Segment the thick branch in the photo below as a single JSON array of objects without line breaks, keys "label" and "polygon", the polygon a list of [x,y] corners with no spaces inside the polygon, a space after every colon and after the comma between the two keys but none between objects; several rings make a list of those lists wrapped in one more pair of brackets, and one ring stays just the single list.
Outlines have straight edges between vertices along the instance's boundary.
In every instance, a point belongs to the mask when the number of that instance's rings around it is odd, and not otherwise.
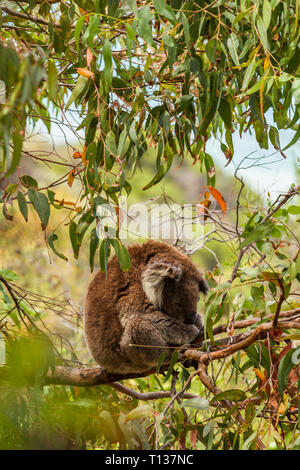
[{"label": "thick branch", "polygon": [[[113,383],[122,380],[147,376],[156,373],[156,368],[143,373],[129,374],[125,375],[117,374],[108,374],[105,370],[100,367],[86,368],[82,368],[59,366],[55,368],[54,375],[50,370],[45,380],[45,385],[68,385],[84,387],[94,386]],[[257,340],[265,337],[269,331],[273,330],[273,324],[269,322],[259,326],[245,337],[246,332],[242,335],[240,342],[238,336],[232,345],[226,345],[221,349],[208,353],[204,353],[200,351],[190,349],[185,351],[184,356],[204,363],[230,356],[236,352],[249,346]],[[283,328],[289,328],[300,329],[300,321],[294,319],[290,320],[288,319],[278,321],[278,327]],[[233,324],[234,328],[244,328],[258,322],[260,318],[252,318],[252,319],[240,321]],[[279,317],[291,317],[300,312],[299,307],[297,309],[281,312]],[[226,325],[221,325],[213,331],[219,333],[226,331]],[[166,370],[168,366],[164,366],[160,370]]]},{"label": "thick branch", "polygon": [[155,373],[155,369],[143,373],[129,374],[125,375],[117,374],[113,375],[109,374],[103,369],[101,367],[85,368],[59,366],[55,368],[54,375],[50,370],[45,380],[46,385],[52,384],[57,385],[68,385],[84,387],[94,386],[113,383],[120,380],[142,377]]}]

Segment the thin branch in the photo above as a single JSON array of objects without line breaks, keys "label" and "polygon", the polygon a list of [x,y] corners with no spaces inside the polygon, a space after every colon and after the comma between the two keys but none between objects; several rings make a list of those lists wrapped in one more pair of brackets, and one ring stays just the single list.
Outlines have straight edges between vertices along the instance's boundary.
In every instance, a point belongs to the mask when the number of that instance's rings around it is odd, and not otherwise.
[{"label": "thin branch", "polygon": [[[152,400],[164,398],[169,398],[173,396],[173,391],[159,391],[155,392],[143,393],[133,390],[123,385],[118,382],[115,382],[108,385],[112,387],[120,392],[125,394],[135,399],[146,401],[148,400]],[[182,398],[198,398],[198,396],[194,394],[190,393],[184,393]]]},{"label": "thin branch", "polygon": [[[6,7],[2,7],[2,11],[3,11],[9,15],[24,19],[29,20],[35,23],[42,24],[48,26],[49,26],[49,22],[39,18],[32,17],[29,15],[17,12]],[[45,32],[47,31],[42,30]]]}]

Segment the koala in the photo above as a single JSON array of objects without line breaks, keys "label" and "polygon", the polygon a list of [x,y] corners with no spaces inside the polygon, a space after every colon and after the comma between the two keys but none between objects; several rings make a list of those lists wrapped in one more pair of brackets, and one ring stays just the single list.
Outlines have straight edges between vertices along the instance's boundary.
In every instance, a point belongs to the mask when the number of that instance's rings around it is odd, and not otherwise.
[{"label": "koala", "polygon": [[194,263],[185,255],[166,243],[150,240],[141,245],[133,245],[128,248],[131,259],[131,267],[126,273],[121,270],[117,257],[113,256],[108,264],[107,280],[104,273],[98,272],[89,285],[84,305],[84,331],[87,344],[91,354],[97,363],[105,369],[107,373],[118,374],[143,373],[155,368],[161,355],[166,352],[165,362],[168,363],[173,351],[167,347],[189,345],[203,328],[201,316],[196,312],[200,292],[207,294],[208,285]]}]

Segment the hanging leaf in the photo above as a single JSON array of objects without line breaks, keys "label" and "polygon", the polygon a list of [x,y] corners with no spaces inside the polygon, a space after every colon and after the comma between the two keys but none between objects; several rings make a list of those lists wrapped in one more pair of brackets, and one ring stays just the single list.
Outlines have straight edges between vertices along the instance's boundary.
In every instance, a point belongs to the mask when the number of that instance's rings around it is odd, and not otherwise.
[{"label": "hanging leaf", "polygon": [[270,51],[269,50],[269,44],[267,34],[267,29],[265,24],[260,15],[257,15],[257,27],[260,37],[261,41],[266,52]]},{"label": "hanging leaf", "polygon": [[211,186],[207,186],[210,192],[214,198],[218,203],[222,210],[224,214],[225,213],[227,209],[227,205],[221,193],[215,188]]},{"label": "hanging leaf", "polygon": [[80,75],[77,82],[67,103],[65,108],[66,112],[71,105],[79,96],[84,90],[88,83],[89,80],[90,79],[85,76]]},{"label": "hanging leaf", "polygon": [[28,220],[28,209],[26,199],[24,195],[19,190],[17,196],[17,197],[19,209],[24,218],[27,223]]},{"label": "hanging leaf", "polygon": [[107,83],[109,87],[111,87],[112,81],[112,53],[110,41],[106,39],[102,50],[104,59],[105,66],[104,75]]},{"label": "hanging leaf", "polygon": [[166,18],[171,21],[171,23],[175,25],[176,23],[176,17],[174,12],[172,8],[163,1],[165,0],[153,0],[153,2],[155,9],[160,15],[165,17]]},{"label": "hanging leaf", "polygon": [[232,127],[232,114],[231,107],[228,101],[224,98],[223,97],[220,101],[220,105],[219,106],[218,111],[225,124],[225,126],[229,129],[233,128]]},{"label": "hanging leaf", "polygon": [[48,199],[44,194],[39,192],[34,189],[30,188],[28,191],[28,196],[33,205],[34,208],[38,214],[41,221],[43,231],[44,230],[45,230],[48,224],[49,219],[50,215],[50,205]]},{"label": "hanging leaf", "polygon": [[130,256],[128,251],[126,247],[122,244],[120,240],[116,239],[110,239],[110,242],[114,249],[120,264],[121,269],[124,271],[128,271],[130,267]]},{"label": "hanging leaf", "polygon": [[55,248],[54,243],[58,238],[58,236],[53,232],[49,235],[48,239],[48,243],[53,252],[59,257],[66,261],[68,261],[67,257],[60,252]]},{"label": "hanging leaf", "polygon": [[295,349],[290,349],[284,356],[280,361],[278,369],[278,390],[281,397],[282,398],[283,398],[283,394],[287,387],[287,379],[290,372],[295,365],[292,361],[292,357],[294,352],[295,352]]},{"label": "hanging leaf", "polygon": [[75,173],[76,175],[76,171],[77,170],[73,169],[69,172],[68,177],[68,184],[71,188],[72,186],[74,181]]},{"label": "hanging leaf", "polygon": [[99,239],[97,233],[96,228],[93,228],[90,235],[90,254],[89,261],[91,272],[93,272],[94,266],[94,260],[96,251],[99,245]]},{"label": "hanging leaf", "polygon": [[138,32],[141,37],[147,42],[145,43],[152,44],[153,42],[152,33],[152,29],[150,21],[151,18],[150,7],[151,6],[147,5],[138,10]]},{"label": "hanging leaf", "polygon": [[52,100],[56,100],[57,98],[57,86],[58,82],[57,77],[57,72],[54,61],[53,59],[49,59],[48,62],[48,90],[49,96]]},{"label": "hanging leaf", "polygon": [[31,188],[31,187],[36,189],[38,188],[38,184],[36,180],[30,176],[29,175],[25,175],[20,178],[21,183],[27,188]]},{"label": "hanging leaf", "polygon": [[231,389],[223,392],[221,392],[215,395],[210,401],[211,404],[217,402],[217,401],[228,400],[238,402],[243,401],[247,399],[247,396],[245,392],[241,390],[237,389]]}]

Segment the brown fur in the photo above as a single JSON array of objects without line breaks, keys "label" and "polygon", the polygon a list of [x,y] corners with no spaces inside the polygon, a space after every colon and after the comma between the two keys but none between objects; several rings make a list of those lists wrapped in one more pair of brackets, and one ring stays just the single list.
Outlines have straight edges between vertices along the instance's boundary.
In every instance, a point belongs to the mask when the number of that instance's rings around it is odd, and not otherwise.
[{"label": "brown fur", "polygon": [[166,360],[170,358],[170,350],[161,348],[146,348],[133,346],[131,344],[157,346],[179,346],[191,343],[202,327],[202,320],[196,309],[200,291],[205,293],[208,289],[207,284],[193,262],[175,248],[165,243],[150,240],[142,245],[130,246],[131,266],[128,272],[122,272],[117,259],[114,255],[108,264],[107,281],[103,272],[98,272],[89,286],[85,302],[84,323],[86,341],[94,360],[110,373],[119,373],[144,372],[156,366],[160,356],[166,350],[168,354]]}]

